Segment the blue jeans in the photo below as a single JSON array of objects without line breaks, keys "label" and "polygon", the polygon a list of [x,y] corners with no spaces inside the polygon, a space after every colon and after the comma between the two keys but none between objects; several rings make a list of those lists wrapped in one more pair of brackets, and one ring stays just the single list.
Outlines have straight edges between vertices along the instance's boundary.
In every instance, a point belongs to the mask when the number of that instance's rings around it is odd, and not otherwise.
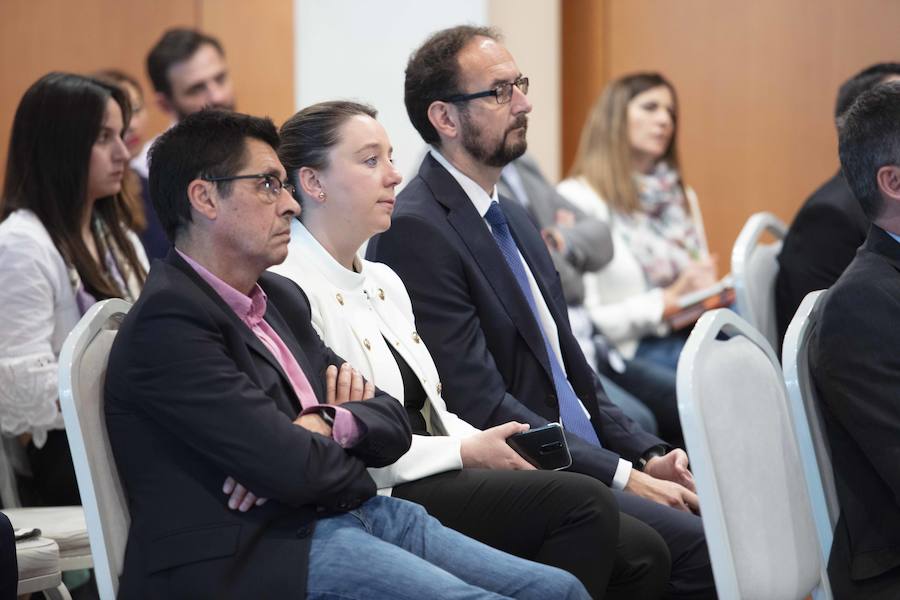
[{"label": "blue jeans", "polygon": [[419,505],[396,498],[377,496],[350,512],[319,520],[313,535],[309,557],[308,600],[409,600],[434,599],[463,600],[508,598],[542,600],[551,599],[589,599],[588,594],[574,576],[562,570],[512,556],[476,541],[443,526]]},{"label": "blue jeans", "polygon": [[640,425],[643,430],[654,435],[658,435],[658,425],[656,417],[647,405],[640,398],[621,387],[604,373],[598,372],[598,377],[610,401],[617,405],[627,416]]},{"label": "blue jeans", "polygon": [[657,363],[675,372],[680,355],[690,332],[690,328],[680,331],[674,332],[664,337],[646,337],[640,340],[635,357]]}]

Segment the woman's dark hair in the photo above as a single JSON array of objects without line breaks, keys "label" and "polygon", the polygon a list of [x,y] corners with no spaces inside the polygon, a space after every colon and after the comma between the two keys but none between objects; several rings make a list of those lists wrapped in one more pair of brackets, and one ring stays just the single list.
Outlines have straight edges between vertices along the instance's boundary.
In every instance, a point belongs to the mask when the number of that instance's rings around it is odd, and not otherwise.
[{"label": "woman's dark hair", "polygon": [[[87,199],[89,168],[92,148],[100,132],[109,98],[113,99],[121,108],[125,129],[130,118],[130,105],[126,94],[120,87],[89,77],[64,73],[51,73],[41,78],[26,91],[19,104],[14,118],[8,154],[3,192],[0,202],[0,222],[17,209],[29,209],[39,218],[66,263],[76,269],[87,291],[98,299],[121,296],[123,292],[103,267],[92,257],[82,237],[82,226]],[[143,283],[145,274],[123,225],[126,218],[121,193],[95,201],[93,211],[128,264],[119,266],[124,277],[129,270]],[[108,251],[107,241],[95,232],[96,242],[101,255]]]},{"label": "woman's dark hair", "polygon": [[300,111],[287,120],[280,129],[281,144],[278,150],[278,156],[288,175],[289,180],[297,190],[297,200],[300,201],[298,170],[303,167],[322,169],[328,167],[328,154],[332,147],[339,142],[338,130],[352,116],[363,115],[376,118],[378,111],[369,105],[348,101],[328,101],[312,105]]}]

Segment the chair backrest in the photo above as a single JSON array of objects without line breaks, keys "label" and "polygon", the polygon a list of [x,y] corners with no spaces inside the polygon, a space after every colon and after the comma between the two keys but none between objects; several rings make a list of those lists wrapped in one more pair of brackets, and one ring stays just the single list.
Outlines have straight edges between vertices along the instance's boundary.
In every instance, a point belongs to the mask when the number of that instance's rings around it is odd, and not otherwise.
[{"label": "chair backrest", "polygon": [[825,290],[811,292],[805,297],[794,316],[785,334],[782,358],[785,382],[798,438],[803,441],[800,448],[809,486],[816,486],[823,491],[821,498],[813,497],[816,522],[825,557],[830,553],[834,528],[840,512],[831,460],[831,453],[815,388],[809,368],[809,341],[818,324],[819,310],[825,297]]},{"label": "chair backrest", "polygon": [[722,309],[706,312],[694,327],[679,360],[677,376],[678,409],[700,500],[704,527],[719,599],[802,599],[812,594],[817,598],[831,598],[825,562],[821,554],[811,506],[780,368],[774,352],[760,333],[730,310]]},{"label": "chair backrest", "polygon": [[[735,242],[731,258],[731,272],[734,280],[736,312],[763,334],[774,348],[777,344],[777,328],[775,310],[774,285],[778,269],[777,258],[787,229],[784,223],[771,213],[762,212],[752,215],[742,229]],[[761,244],[760,239],[767,232],[778,240],[773,243]]]},{"label": "chair backrest", "polygon": [[61,350],[59,361],[59,395],[86,520],[99,594],[103,598],[115,598],[118,587],[118,577],[121,572],[130,521],[127,505],[108,439],[104,413],[104,384],[109,353],[120,323],[131,305],[122,299],[110,299],[96,303],[91,307],[68,336]]}]

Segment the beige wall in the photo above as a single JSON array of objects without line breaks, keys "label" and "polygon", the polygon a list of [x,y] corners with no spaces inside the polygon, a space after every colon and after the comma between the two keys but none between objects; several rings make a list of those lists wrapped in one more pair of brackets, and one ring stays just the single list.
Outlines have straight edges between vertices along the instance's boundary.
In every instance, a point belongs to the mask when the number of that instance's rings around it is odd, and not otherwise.
[{"label": "beige wall", "polygon": [[[563,4],[564,24],[579,23],[582,29],[564,28],[564,60],[576,65],[582,77],[564,77],[562,110],[572,122],[583,122],[586,111],[607,79],[637,70],[659,70],[672,80],[679,94],[681,117],[679,146],[686,180],[698,191],[712,248],[720,255],[720,264],[727,269],[731,245],[745,220],[755,211],[770,210],[789,222],[806,196],[838,168],[832,112],[837,88],[843,80],[871,62],[900,59],[900,43],[896,25],[900,20],[900,3],[889,0],[792,0],[758,0],[751,2],[732,0],[597,0],[566,0]],[[566,137],[564,155],[570,158],[578,138]],[[577,66],[588,55],[597,64]]]},{"label": "beige wall", "polygon": [[152,102],[152,88],[145,72],[144,61],[148,51],[165,29],[175,26],[199,27],[219,38],[226,50],[235,82],[239,109],[256,114],[267,114],[280,121],[293,113],[292,0],[270,0],[250,4],[241,0],[155,0],[148,2],[113,0],[2,0],[0,4],[0,166],[0,183],[4,175],[9,134],[15,110],[24,91],[42,75],[55,70],[85,73],[104,68],[117,68],[136,76],[143,85],[150,113],[149,136],[167,127],[168,119]]},{"label": "beige wall", "polygon": [[535,107],[529,120],[528,136],[529,153],[537,159],[546,177],[554,182],[558,180],[560,158],[561,90],[560,55],[561,17],[560,0],[489,0],[489,22],[500,29],[504,34],[506,45],[515,58],[520,69],[530,80],[529,98]]}]

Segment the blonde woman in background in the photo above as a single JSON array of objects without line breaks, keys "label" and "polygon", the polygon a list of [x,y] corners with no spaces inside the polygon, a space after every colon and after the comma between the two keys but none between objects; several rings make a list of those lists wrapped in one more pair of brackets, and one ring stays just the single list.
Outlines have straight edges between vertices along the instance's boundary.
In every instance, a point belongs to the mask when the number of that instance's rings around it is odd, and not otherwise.
[{"label": "blonde woman in background", "polygon": [[569,177],[558,185],[558,191],[585,212],[610,224],[614,248],[614,259],[600,271],[585,275],[585,304],[595,324],[611,339],[626,358],[642,357],[674,369],[686,336],[685,332],[673,332],[666,319],[679,311],[679,298],[685,294],[711,286],[716,282],[716,260],[709,255],[696,194],[682,182],[676,148],[677,102],[674,87],[658,73],[636,73],[619,78],[608,85],[587,118]]}]

